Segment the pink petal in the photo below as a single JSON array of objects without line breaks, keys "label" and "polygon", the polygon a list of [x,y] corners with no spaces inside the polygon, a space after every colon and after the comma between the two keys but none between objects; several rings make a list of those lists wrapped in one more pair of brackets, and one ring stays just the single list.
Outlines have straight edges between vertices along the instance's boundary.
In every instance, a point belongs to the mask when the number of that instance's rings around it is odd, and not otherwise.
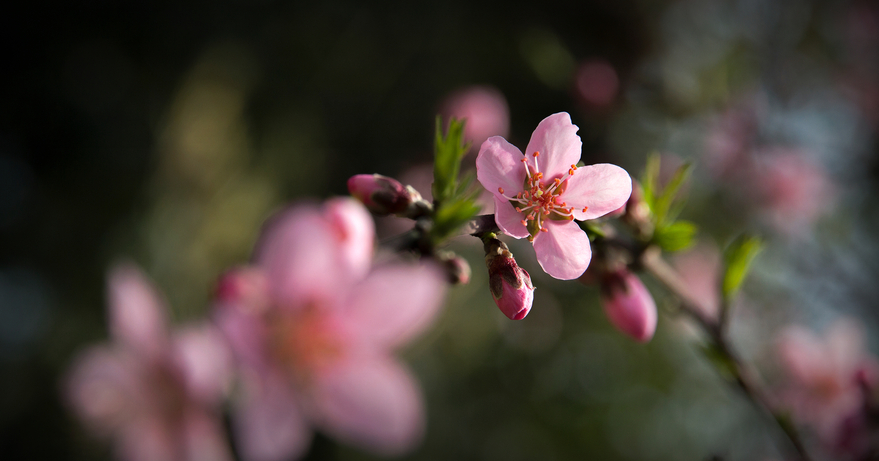
[{"label": "pink petal", "polygon": [[424,426],[423,404],[417,384],[409,373],[394,360],[386,356],[357,356],[317,378],[313,403],[315,412],[315,418],[323,430],[339,440],[374,452],[381,455],[398,455],[410,449],[422,438]]},{"label": "pink petal", "polygon": [[477,172],[477,178],[482,185],[497,197],[500,195],[499,188],[504,189],[504,195],[511,196],[523,191],[525,176],[525,169],[521,160],[523,156],[520,150],[501,137],[494,136],[483,142],[476,160]]},{"label": "pink petal", "polygon": [[160,354],[167,341],[167,328],[168,322],[165,310],[165,304],[142,272],[133,264],[120,264],[110,270],[108,285],[109,323],[112,337],[117,341],[131,348],[138,353],[154,357]]},{"label": "pink petal", "polygon": [[233,410],[233,424],[238,448],[243,459],[247,461],[279,461],[297,458],[305,452],[310,445],[311,433],[303,417],[302,413],[288,384],[277,379],[258,379],[252,376],[245,376],[245,387],[242,400]]},{"label": "pink petal", "polygon": [[179,332],[174,339],[174,352],[172,359],[176,361],[181,372],[189,395],[200,402],[208,404],[216,404],[228,390],[232,376],[232,366],[230,353],[220,333],[210,325],[206,324],[198,327],[190,327]]},{"label": "pink petal", "polygon": [[525,152],[526,157],[533,166],[534,152],[539,152],[540,156],[536,159],[539,170],[544,174],[546,181],[565,174],[571,166],[579,162],[581,155],[582,143],[577,133],[578,127],[572,124],[570,116],[566,111],[548,116],[539,123],[533,134]]},{"label": "pink petal", "polygon": [[256,256],[257,263],[265,272],[271,297],[278,304],[285,308],[299,308],[313,302],[322,302],[327,299],[336,297],[337,287],[355,277],[351,272],[352,265],[341,264],[340,248],[332,228],[317,207],[310,205],[297,205],[271,218],[257,247]]},{"label": "pink petal", "polygon": [[351,289],[347,304],[342,307],[341,321],[350,335],[366,342],[369,346],[394,347],[403,344],[422,331],[433,321],[442,303],[445,289],[445,280],[443,275],[434,265],[419,265],[394,264],[377,267],[360,283]]},{"label": "pink petal", "polygon": [[134,414],[143,394],[140,365],[132,356],[118,350],[105,347],[94,347],[79,355],[76,359],[65,382],[65,399],[84,423],[99,434],[107,434],[115,430]]},{"label": "pink petal", "polygon": [[522,213],[516,211],[513,205],[507,200],[494,196],[495,210],[495,220],[499,228],[506,234],[516,238],[524,238],[530,236],[527,227],[522,222],[524,217]]},{"label": "pink petal", "polygon": [[325,205],[325,215],[333,230],[337,245],[340,250],[341,262],[347,266],[346,271],[350,272],[355,279],[362,277],[368,271],[372,261],[375,235],[374,223],[372,217],[365,207],[358,201],[350,197],[329,199]]},{"label": "pink petal", "polygon": [[116,457],[121,460],[128,461],[156,461],[180,459],[172,428],[166,426],[159,417],[140,417],[127,422],[121,429],[116,447]]},{"label": "pink petal", "polygon": [[198,410],[192,410],[184,418],[181,436],[183,437],[182,444],[186,461],[229,461],[233,459],[224,431],[217,416]]},{"label": "pink petal", "polygon": [[587,234],[573,221],[558,221],[548,220],[544,222],[549,232],[539,232],[535,238],[533,244],[538,261],[545,272],[555,278],[563,280],[572,280],[583,274],[591,261],[591,247]]},{"label": "pink petal", "polygon": [[[609,213],[625,205],[631,194],[632,188],[632,182],[628,173],[618,166],[610,164],[598,164],[584,166],[577,169],[568,181],[568,186],[561,198],[573,208],[574,219],[585,220],[594,219]],[[582,211],[584,207],[588,207],[586,211]]]}]

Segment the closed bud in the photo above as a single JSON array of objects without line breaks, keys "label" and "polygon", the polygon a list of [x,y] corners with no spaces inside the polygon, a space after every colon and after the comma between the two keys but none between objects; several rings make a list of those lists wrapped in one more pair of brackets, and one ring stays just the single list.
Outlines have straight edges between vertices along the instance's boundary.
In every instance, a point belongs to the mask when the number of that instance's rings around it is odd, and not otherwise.
[{"label": "closed bud", "polygon": [[637,276],[626,269],[622,269],[606,274],[602,280],[601,297],[603,307],[612,324],[619,330],[640,342],[646,342],[653,338],[657,322],[657,311],[655,303],[650,293]]},{"label": "closed bud", "polygon": [[372,212],[378,215],[387,215],[392,214],[415,219],[423,214],[425,207],[429,208],[430,206],[415,189],[410,186],[405,186],[395,179],[377,174],[361,174],[350,177],[347,183],[350,194],[359,200]]},{"label": "closed bud", "polygon": [[495,302],[502,312],[509,318],[513,320],[519,320],[524,318],[532,308],[534,287],[527,271],[519,267],[507,245],[497,239],[496,235],[492,233],[482,237],[486,254],[485,259],[489,274],[489,288]]},{"label": "closed bud", "polygon": [[628,225],[635,230],[639,237],[648,238],[653,234],[653,226],[650,208],[644,199],[644,194],[643,189],[638,182],[633,180],[633,185],[632,192],[625,206],[625,210],[621,218]]},{"label": "closed bud", "polygon": [[437,260],[446,272],[449,283],[456,285],[469,283],[471,276],[471,269],[468,262],[463,258],[452,252],[442,252],[437,255]]}]

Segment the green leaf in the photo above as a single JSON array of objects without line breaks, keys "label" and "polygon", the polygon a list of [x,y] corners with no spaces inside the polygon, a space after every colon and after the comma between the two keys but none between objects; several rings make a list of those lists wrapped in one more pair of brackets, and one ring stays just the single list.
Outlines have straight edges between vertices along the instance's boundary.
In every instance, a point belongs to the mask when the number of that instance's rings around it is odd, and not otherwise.
[{"label": "green leaf", "polygon": [[481,208],[474,200],[465,197],[450,201],[445,202],[436,212],[433,225],[430,232],[432,241],[436,244],[441,242],[453,234],[461,227],[468,223],[474,216],[480,212]]},{"label": "green leaf", "polygon": [[667,222],[673,221],[676,216],[669,213],[672,203],[675,199],[681,186],[688,177],[692,169],[692,165],[688,162],[679,167],[669,182],[660,194],[655,198],[652,210],[655,218],[655,224],[657,228],[661,227]]},{"label": "green leaf", "polygon": [[722,283],[722,293],[725,300],[731,300],[738,292],[743,282],[749,271],[753,261],[763,248],[763,243],[761,239],[753,236],[741,235],[732,242],[726,250],[724,256],[724,262],[725,268]]},{"label": "green leaf", "polygon": [[445,135],[443,135],[441,117],[438,116],[436,120],[434,159],[434,180],[432,188],[433,197],[436,203],[441,203],[454,197],[459,190],[458,179],[461,161],[470,146],[463,143],[463,132],[465,124],[465,120],[450,119]]},{"label": "green leaf", "polygon": [[641,183],[644,200],[645,202],[652,212],[655,207],[655,199],[657,192],[657,185],[659,173],[660,157],[658,153],[652,152],[648,157]]},{"label": "green leaf", "polygon": [[693,222],[682,220],[678,220],[671,224],[656,229],[653,238],[655,243],[663,250],[669,252],[679,251],[690,247],[694,242],[694,238],[698,231],[697,225]]}]

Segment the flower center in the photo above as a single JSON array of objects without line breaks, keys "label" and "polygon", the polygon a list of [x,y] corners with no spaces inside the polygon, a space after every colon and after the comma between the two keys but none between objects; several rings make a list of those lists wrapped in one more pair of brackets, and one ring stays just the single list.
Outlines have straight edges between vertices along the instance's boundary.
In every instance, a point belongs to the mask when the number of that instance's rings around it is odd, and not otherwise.
[{"label": "flower center", "polygon": [[544,175],[539,170],[538,162],[539,152],[535,152],[531,155],[534,160],[533,167],[527,160],[527,156],[521,159],[525,167],[526,176],[524,181],[523,190],[514,196],[506,196],[502,187],[498,189],[499,193],[511,202],[516,210],[524,215],[522,222],[530,233],[528,240],[533,242],[538,232],[549,232],[544,223],[547,219],[558,220],[573,220],[573,207],[569,207],[561,198],[567,187],[569,178],[573,176],[578,168],[572,164],[564,176],[544,181]]},{"label": "flower center", "polygon": [[272,350],[276,357],[295,378],[307,379],[309,375],[335,361],[343,353],[343,349],[338,332],[331,322],[314,307],[307,307],[292,313],[285,313],[280,315],[271,322],[272,328]]}]

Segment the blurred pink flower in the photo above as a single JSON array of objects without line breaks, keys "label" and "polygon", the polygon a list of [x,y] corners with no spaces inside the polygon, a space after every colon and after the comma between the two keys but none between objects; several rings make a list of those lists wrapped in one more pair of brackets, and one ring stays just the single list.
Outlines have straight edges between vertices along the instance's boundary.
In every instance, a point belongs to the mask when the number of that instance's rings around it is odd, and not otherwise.
[{"label": "blurred pink flower", "polygon": [[719,280],[721,267],[720,254],[715,246],[704,243],[700,243],[685,253],[680,253],[673,256],[672,263],[687,286],[692,296],[696,298],[696,306],[704,310],[703,314],[713,319],[718,319],[720,314],[720,284]]},{"label": "blurred pink flower", "polygon": [[444,119],[452,117],[459,119],[466,119],[464,134],[465,141],[471,142],[473,147],[481,145],[489,136],[507,136],[509,129],[509,111],[507,103],[502,93],[493,87],[483,86],[470,86],[456,91],[447,96],[440,109]]},{"label": "blurred pink flower", "polygon": [[218,409],[231,378],[231,360],[220,333],[206,325],[191,327],[173,333],[169,332],[164,303],[141,272],[132,265],[120,265],[111,270],[109,277],[109,308],[111,344],[91,347],[76,359],[65,384],[66,399],[83,422],[96,434],[114,438],[116,456],[121,459],[138,461],[167,460],[232,460]]},{"label": "blurred pink flower", "polygon": [[755,159],[754,170],[751,176],[752,184],[748,189],[755,197],[760,207],[760,211],[769,224],[778,231],[790,235],[795,235],[812,226],[819,217],[829,209],[835,198],[835,191],[832,183],[823,168],[808,160],[804,152],[796,149],[780,147],[768,147],[754,153]]},{"label": "blurred pink flower", "polygon": [[545,272],[558,279],[568,280],[577,278],[585,271],[591,261],[591,248],[588,237],[573,220],[595,219],[616,210],[625,204],[631,194],[632,182],[627,172],[616,165],[600,164],[581,167],[575,165],[580,160],[581,140],[576,134],[578,127],[572,124],[569,114],[563,112],[551,115],[538,124],[526,149],[527,156],[500,136],[491,137],[482,145],[477,160],[477,177],[484,187],[494,195],[496,223],[505,233],[516,238],[526,238],[533,243],[538,261]]},{"label": "blurred pink flower", "polygon": [[875,385],[878,364],[875,358],[869,355],[864,347],[863,328],[852,320],[844,319],[831,324],[822,339],[803,327],[791,326],[781,332],[777,347],[783,369],[786,373],[787,381],[779,396],[782,404],[789,409],[797,422],[813,427],[823,442],[833,448],[838,448],[843,442],[851,446],[852,440],[842,440],[852,435],[850,423],[859,417],[865,406],[864,384]]},{"label": "blurred pink flower", "polygon": [[254,266],[231,271],[220,282],[216,316],[237,354],[242,375],[242,392],[233,409],[233,423],[242,456],[248,460],[265,461],[298,458],[309,447],[312,426],[339,440],[382,454],[398,454],[418,443],[424,426],[423,405],[417,384],[406,368],[394,359],[390,353],[430,325],[440,305],[444,289],[443,274],[434,267],[391,263],[371,268],[374,232],[372,219],[360,203],[352,199],[334,199],[322,206],[299,204],[279,214],[269,222],[256,250]]},{"label": "blurred pink flower", "polygon": [[636,275],[624,269],[604,275],[601,285],[601,299],[604,310],[613,325],[622,332],[641,342],[646,342],[653,338],[657,323],[657,309],[651,294]]},{"label": "blurred pink flower", "polygon": [[616,71],[610,63],[603,59],[593,59],[581,63],[577,70],[575,79],[577,93],[582,100],[591,106],[596,107],[604,107],[610,105],[615,99],[619,89],[619,79]]}]

